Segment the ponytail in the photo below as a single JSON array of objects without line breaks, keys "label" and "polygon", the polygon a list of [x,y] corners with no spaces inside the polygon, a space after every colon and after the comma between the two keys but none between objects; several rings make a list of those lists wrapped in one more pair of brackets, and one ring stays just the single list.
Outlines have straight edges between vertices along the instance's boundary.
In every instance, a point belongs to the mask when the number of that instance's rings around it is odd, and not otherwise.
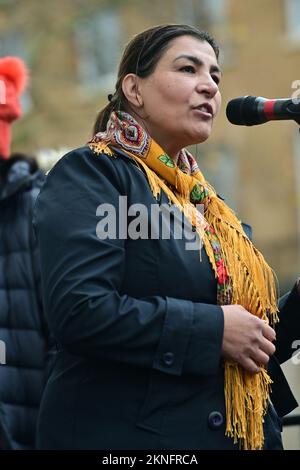
[{"label": "ponytail", "polygon": [[109,103],[101,110],[97,116],[94,126],[93,130],[94,134],[93,135],[97,134],[99,132],[104,132],[106,129],[108,121],[112,112],[119,110],[122,108],[125,110],[125,102],[126,100],[121,90],[121,97],[117,90],[114,95],[110,94],[108,95],[108,99]]},{"label": "ponytail", "polygon": [[114,102],[113,104],[111,100],[98,114],[94,125],[93,131],[93,135],[97,134],[99,132],[104,132],[106,129],[107,123],[112,112],[114,107]]}]

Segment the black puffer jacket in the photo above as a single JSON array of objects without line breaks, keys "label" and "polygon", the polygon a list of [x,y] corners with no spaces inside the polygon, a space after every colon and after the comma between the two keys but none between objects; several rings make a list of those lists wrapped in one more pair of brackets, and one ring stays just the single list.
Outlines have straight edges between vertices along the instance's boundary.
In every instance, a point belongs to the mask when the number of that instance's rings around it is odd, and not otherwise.
[{"label": "black puffer jacket", "polygon": [[[0,369],[0,448],[19,449],[31,449],[35,447],[36,422],[41,394],[44,386],[47,358],[47,329],[42,313],[42,304],[40,292],[40,279],[38,257],[32,226],[32,211],[34,202],[43,183],[44,177],[35,164],[21,156],[16,156],[6,161],[0,159],[0,338],[2,350]],[[4,345],[5,344],[5,357],[3,357]]]}]

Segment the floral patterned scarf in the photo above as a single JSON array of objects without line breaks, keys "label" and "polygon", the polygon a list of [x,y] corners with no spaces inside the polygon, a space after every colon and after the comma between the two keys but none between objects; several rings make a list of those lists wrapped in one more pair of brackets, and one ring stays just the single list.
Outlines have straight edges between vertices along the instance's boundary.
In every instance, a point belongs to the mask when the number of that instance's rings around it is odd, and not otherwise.
[{"label": "floral patterned scarf", "polygon": [[[96,155],[114,155],[114,148],[119,148],[127,153],[145,174],[154,197],[158,197],[162,190],[168,197],[170,202],[176,204],[190,221],[203,243],[217,280],[217,305],[240,304],[251,313],[272,324],[278,321],[276,286],[274,274],[259,251],[254,246],[244,232],[240,222],[233,211],[218,197],[214,189],[204,178],[193,156],[184,148],[179,152],[177,166],[173,161],[132,116],[127,113],[119,111],[111,114],[106,131],[96,134],[88,145]],[[271,380],[263,366],[260,373],[253,375],[244,370],[241,366],[232,361],[224,360],[225,375],[226,435],[234,439],[234,443],[239,443],[241,449],[262,449],[264,441],[263,423],[269,400]],[[204,218],[197,209],[197,204],[204,204]]]}]

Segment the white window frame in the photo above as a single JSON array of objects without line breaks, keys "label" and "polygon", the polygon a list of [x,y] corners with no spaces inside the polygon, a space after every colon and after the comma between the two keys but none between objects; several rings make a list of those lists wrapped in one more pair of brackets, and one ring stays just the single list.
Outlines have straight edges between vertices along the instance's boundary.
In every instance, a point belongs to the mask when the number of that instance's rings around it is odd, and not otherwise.
[{"label": "white window frame", "polygon": [[185,0],[187,1],[180,0],[176,0],[176,21],[182,22],[197,26],[201,29],[203,26],[206,27],[206,24],[202,25],[200,20],[202,15],[205,23],[207,22],[210,24],[219,25],[217,24],[227,23],[228,0]]},{"label": "white window frame", "polygon": [[[24,39],[20,33],[12,31],[9,34],[0,36],[0,58],[7,56],[15,56],[21,58],[25,63],[29,69],[28,61],[26,57],[28,52],[25,44]],[[27,87],[22,94],[20,98],[23,116],[27,114],[31,110],[32,106],[32,100],[30,91],[28,87]],[[0,89],[0,94],[3,90]],[[5,83],[4,85],[4,92],[5,90]],[[0,104],[1,102],[1,95],[0,97]]]},{"label": "white window frame", "polygon": [[297,228],[299,238],[300,236],[300,134],[296,132],[293,143],[293,148],[294,166],[295,182],[296,186],[297,204]]},{"label": "white window frame", "polygon": [[[111,9],[106,10],[101,10],[92,17],[82,21],[77,27],[75,34],[75,40],[78,52],[78,69],[81,94],[93,96],[101,91],[106,92],[111,91],[116,81],[117,65],[120,53],[121,37],[121,23],[118,11]],[[108,55],[103,57],[104,62],[108,63],[108,69],[104,74],[102,71],[98,61],[99,55],[95,54],[94,42],[99,42],[99,48],[103,47],[104,53]],[[105,30],[112,33],[108,41],[104,38],[103,44],[101,44],[101,33],[98,33],[101,29],[109,27]]]},{"label": "white window frame", "polygon": [[300,0],[284,0],[285,16],[285,21],[286,25],[287,35],[290,40],[300,42]]}]

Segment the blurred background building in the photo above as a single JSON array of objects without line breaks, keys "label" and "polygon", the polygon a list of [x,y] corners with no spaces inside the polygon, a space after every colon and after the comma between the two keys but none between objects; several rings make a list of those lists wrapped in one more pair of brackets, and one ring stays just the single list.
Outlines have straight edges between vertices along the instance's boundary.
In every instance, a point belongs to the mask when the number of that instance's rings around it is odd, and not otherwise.
[{"label": "blurred background building", "polygon": [[[91,136],[93,124],[98,110],[106,103],[108,93],[113,92],[117,65],[123,45],[136,33],[147,27],[167,22],[188,23],[210,31],[216,38],[222,49],[220,61],[224,74],[221,86],[223,98],[223,110],[216,123],[213,138],[193,150],[207,179],[238,213],[242,220],[252,225],[256,244],[277,273],[282,294],[291,287],[300,272],[300,136],[295,122],[274,122],[252,127],[233,126],[226,120],[225,111],[227,101],[237,96],[252,95],[274,98],[288,98],[294,93],[300,98],[300,0],[59,0],[41,2],[37,0],[0,0],[0,55],[18,55],[26,60],[32,74],[31,87],[23,99],[25,117],[15,124],[13,149],[40,155],[44,166],[49,166],[46,155],[56,158],[68,149],[83,145]],[[300,402],[300,364],[287,364],[285,368],[291,384]],[[300,427],[285,429],[286,448],[300,448]]]}]

